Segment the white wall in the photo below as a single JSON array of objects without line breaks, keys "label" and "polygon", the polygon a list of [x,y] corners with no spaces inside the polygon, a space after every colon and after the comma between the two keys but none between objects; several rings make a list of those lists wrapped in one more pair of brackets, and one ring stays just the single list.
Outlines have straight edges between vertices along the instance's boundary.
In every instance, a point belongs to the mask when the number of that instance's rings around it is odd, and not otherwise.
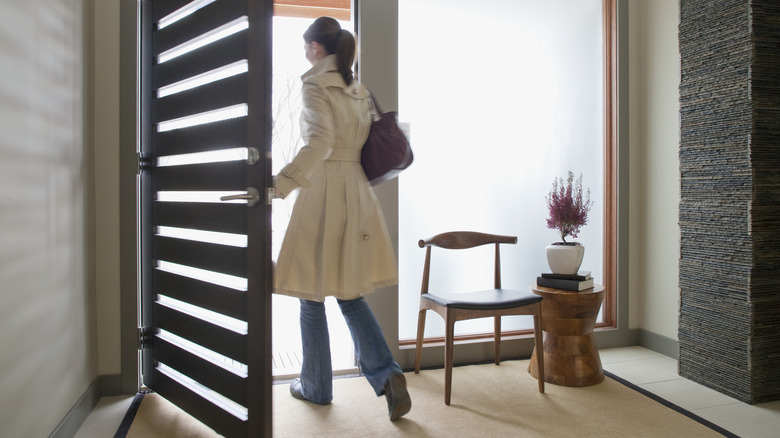
[{"label": "white wall", "polygon": [[630,328],[638,328],[672,339],[677,340],[679,288],[678,284],[680,236],[678,222],[678,208],[680,197],[679,158],[679,100],[680,60],[678,46],[679,0],[631,0],[629,5],[630,137],[630,259],[629,276]]},{"label": "white wall", "polygon": [[96,182],[94,190],[95,226],[95,277],[97,316],[98,371],[100,375],[120,374],[120,330],[119,243],[119,14],[119,0],[101,0],[94,3],[94,60],[93,69],[94,101],[94,177]]},{"label": "white wall", "polygon": [[0,353],[0,435],[11,437],[45,437],[51,433],[97,376],[94,319],[95,314],[91,241],[91,208],[89,200],[91,180],[89,145],[86,69],[88,39],[85,34],[90,0],[11,0],[3,2],[0,17],[0,176]]}]

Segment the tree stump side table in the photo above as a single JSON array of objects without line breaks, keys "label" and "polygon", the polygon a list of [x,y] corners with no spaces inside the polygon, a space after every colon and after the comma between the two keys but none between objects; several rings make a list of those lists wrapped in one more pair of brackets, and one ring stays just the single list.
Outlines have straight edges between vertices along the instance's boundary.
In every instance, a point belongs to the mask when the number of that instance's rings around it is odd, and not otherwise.
[{"label": "tree stump side table", "polygon": [[[538,286],[534,283],[530,288],[532,292],[543,297],[542,306],[543,331],[544,377],[545,382],[565,386],[578,387],[595,385],[604,380],[603,370],[593,334],[594,325],[606,291],[602,285],[597,285],[593,288],[577,292]],[[537,379],[536,357],[538,345],[534,348],[528,372]]]}]

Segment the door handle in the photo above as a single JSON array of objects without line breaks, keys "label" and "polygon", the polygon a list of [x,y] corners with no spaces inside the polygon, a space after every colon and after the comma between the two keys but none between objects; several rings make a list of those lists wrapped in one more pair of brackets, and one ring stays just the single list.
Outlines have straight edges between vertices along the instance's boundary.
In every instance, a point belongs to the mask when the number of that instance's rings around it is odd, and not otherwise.
[{"label": "door handle", "polygon": [[260,194],[259,190],[253,187],[249,187],[246,189],[246,193],[242,194],[224,196],[220,197],[220,201],[241,200],[247,200],[247,207],[251,207],[257,204],[260,200]]}]

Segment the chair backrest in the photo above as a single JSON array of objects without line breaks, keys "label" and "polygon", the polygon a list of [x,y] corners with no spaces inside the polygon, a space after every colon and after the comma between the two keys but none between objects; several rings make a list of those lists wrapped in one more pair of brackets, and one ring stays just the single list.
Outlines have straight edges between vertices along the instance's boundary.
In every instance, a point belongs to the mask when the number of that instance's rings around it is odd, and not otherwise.
[{"label": "chair backrest", "polygon": [[429,284],[430,270],[431,248],[434,246],[446,249],[467,249],[489,244],[495,244],[494,279],[494,288],[501,289],[500,253],[499,244],[517,244],[517,236],[507,236],[468,231],[457,231],[455,232],[448,232],[439,234],[428,239],[423,239],[419,240],[418,244],[420,248],[426,248],[426,253],[421,290],[421,294],[427,293]]}]

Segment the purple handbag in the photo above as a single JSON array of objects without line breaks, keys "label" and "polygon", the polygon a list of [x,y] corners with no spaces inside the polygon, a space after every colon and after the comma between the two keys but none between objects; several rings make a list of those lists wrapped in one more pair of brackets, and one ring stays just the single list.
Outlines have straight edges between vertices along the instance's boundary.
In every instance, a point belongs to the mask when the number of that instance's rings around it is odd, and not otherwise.
[{"label": "purple handbag", "polygon": [[372,122],[367,140],[361,150],[361,163],[366,175],[372,186],[376,185],[394,178],[413,163],[413,155],[409,141],[398,125],[396,112],[383,113],[373,93],[370,93],[379,119]]}]

